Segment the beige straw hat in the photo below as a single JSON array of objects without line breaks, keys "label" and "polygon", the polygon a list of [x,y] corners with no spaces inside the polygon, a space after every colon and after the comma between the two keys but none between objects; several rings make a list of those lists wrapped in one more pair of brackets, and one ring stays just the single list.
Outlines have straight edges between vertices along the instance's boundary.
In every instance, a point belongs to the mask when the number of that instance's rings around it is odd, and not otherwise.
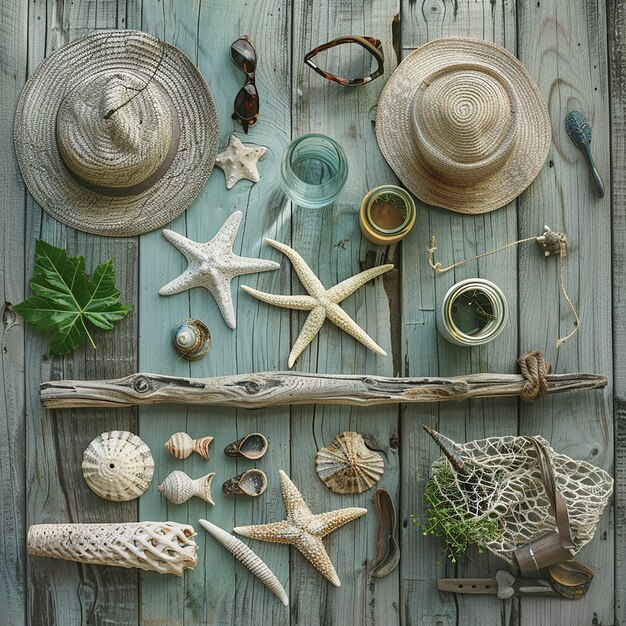
[{"label": "beige straw hat", "polygon": [[26,83],[18,104],[15,125],[15,142],[18,161],[27,187],[39,204],[56,219],[82,231],[109,236],[132,236],[155,229],[171,221],[189,206],[206,181],[213,167],[219,143],[218,119],[214,102],[206,83],[189,58],[176,48],[140,31],[101,31],[68,43],[42,62]]},{"label": "beige straw hat", "polygon": [[423,202],[464,213],[483,213],[499,208],[518,196],[537,176],[546,159],[551,139],[550,122],[546,106],[534,81],[519,61],[504,48],[481,40],[462,38],[446,38],[432,41],[415,50],[397,68],[386,85],[379,100],[376,122],[376,135],[382,153],[402,183]]}]

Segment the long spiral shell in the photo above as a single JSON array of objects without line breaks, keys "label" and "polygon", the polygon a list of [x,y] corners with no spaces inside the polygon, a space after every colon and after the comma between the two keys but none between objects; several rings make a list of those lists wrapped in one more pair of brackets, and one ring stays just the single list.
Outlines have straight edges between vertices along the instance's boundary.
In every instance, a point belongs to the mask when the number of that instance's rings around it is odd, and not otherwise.
[{"label": "long spiral shell", "polygon": [[199,497],[212,505],[214,505],[211,495],[211,481],[216,473],[210,473],[204,476],[194,480],[182,471],[176,470],[169,474],[167,478],[159,485],[158,489],[169,501],[175,504],[182,504],[188,500],[193,496]]},{"label": "long spiral shell", "polygon": [[288,598],[284,588],[273,573],[257,554],[240,540],[227,532],[204,519],[200,519],[199,522],[202,527],[217,540],[277,596],[285,607],[288,605]]},{"label": "long spiral shell", "polygon": [[209,446],[214,438],[210,436],[202,437],[204,438],[194,439],[184,432],[177,432],[171,436],[165,444],[165,447],[172,456],[178,459],[185,459],[191,455],[194,451],[208,461],[210,457],[209,452]]}]

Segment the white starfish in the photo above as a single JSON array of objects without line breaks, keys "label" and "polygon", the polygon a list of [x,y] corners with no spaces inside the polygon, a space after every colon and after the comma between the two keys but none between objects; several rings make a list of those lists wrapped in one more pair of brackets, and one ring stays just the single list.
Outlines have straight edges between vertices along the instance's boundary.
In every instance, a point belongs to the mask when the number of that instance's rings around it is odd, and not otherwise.
[{"label": "white starfish", "polygon": [[280,265],[273,261],[238,256],[233,253],[232,248],[242,217],[242,211],[236,211],[226,221],[212,240],[206,243],[197,243],[173,231],[166,229],[161,232],[188,259],[188,268],[180,275],[159,290],[160,295],[172,295],[196,287],[204,287],[213,295],[225,322],[232,329],[236,328],[236,323],[230,285],[231,280],[237,276],[278,269]]},{"label": "white starfish", "polygon": [[222,152],[217,155],[215,164],[224,171],[227,189],[231,189],[240,179],[247,179],[257,183],[260,179],[257,167],[257,162],[266,152],[267,148],[263,146],[257,146],[250,144],[244,144],[234,135],[231,134],[228,147]]},{"label": "white starfish", "polygon": [[311,311],[290,353],[288,360],[289,368],[293,367],[296,360],[318,333],[326,317],[337,326],[352,336],[375,353],[386,356],[386,352],[363,330],[349,316],[338,304],[367,282],[393,268],[392,263],[369,269],[345,280],[327,290],[300,255],[287,245],[267,238],[266,242],[276,248],[289,258],[299,278],[309,295],[278,295],[265,293],[246,286],[240,286],[246,292],[263,301],[276,306],[305,311]]},{"label": "white starfish", "polygon": [[366,508],[351,507],[314,515],[304,501],[299,491],[283,470],[279,470],[281,490],[286,512],[286,519],[283,521],[260,525],[236,527],[232,530],[239,535],[259,540],[294,545],[314,567],[335,586],[340,587],[340,580],[322,542],[322,538],[347,523],[367,513]]}]

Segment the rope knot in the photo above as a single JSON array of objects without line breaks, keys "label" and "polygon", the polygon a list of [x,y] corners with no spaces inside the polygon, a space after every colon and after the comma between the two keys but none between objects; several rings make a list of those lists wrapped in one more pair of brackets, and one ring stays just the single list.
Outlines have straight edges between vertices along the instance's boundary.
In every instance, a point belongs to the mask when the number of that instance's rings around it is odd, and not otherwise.
[{"label": "rope knot", "polygon": [[519,357],[518,361],[521,373],[526,380],[525,384],[520,395],[523,401],[534,401],[541,395],[548,391],[548,386],[546,377],[551,371],[551,365],[546,362],[544,355],[539,351],[533,350],[525,353]]}]

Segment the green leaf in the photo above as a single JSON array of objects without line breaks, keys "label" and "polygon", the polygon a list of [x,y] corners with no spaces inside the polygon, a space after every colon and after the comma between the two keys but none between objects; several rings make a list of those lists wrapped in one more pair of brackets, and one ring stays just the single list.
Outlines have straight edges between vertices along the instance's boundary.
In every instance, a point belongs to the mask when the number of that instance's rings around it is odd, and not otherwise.
[{"label": "green leaf", "polygon": [[88,339],[95,349],[95,344],[86,324],[87,321],[101,329],[112,330],[115,323],[127,315],[132,308],[119,302],[120,293],[115,284],[115,271],[111,259],[97,267],[91,279],[87,276],[84,257],[70,257],[64,249],[55,247],[43,241],[37,241],[35,251],[35,266],[30,285],[34,294],[15,306],[15,311],[38,330],[51,331],[50,354],[56,356],[68,354]]}]

